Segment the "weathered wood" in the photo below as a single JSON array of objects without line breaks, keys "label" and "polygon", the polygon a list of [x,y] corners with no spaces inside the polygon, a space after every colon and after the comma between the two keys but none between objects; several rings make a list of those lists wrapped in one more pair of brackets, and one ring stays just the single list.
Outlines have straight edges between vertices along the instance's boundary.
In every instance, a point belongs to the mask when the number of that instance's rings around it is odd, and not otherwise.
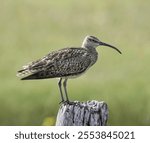
[{"label": "weathered wood", "polygon": [[108,107],[106,103],[104,102],[93,101],[95,100],[92,101],[82,102],[75,101],[70,104],[66,103],[64,103],[61,105],[57,115],[56,126],[104,126],[107,124],[108,116]]}]

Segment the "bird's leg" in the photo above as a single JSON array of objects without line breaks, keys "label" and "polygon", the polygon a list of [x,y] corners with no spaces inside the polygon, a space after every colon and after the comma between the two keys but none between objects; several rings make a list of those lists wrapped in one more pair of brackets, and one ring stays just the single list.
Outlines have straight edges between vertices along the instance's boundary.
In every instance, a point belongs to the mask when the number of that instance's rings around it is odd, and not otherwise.
[{"label": "bird's leg", "polygon": [[59,88],[62,101],[60,103],[64,102],[64,99],[62,89],[62,85],[61,81],[62,83],[62,79],[61,77],[58,83]]},{"label": "bird's leg", "polygon": [[69,100],[67,92],[67,87],[66,89],[67,85],[67,81],[68,79],[66,77],[63,83],[65,93],[66,97],[66,102],[69,102]]}]

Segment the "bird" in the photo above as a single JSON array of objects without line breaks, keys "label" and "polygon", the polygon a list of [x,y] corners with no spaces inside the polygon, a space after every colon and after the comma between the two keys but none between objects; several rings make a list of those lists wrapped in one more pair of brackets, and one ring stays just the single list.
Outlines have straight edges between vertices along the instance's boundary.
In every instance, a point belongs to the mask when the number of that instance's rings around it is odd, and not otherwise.
[{"label": "bird", "polygon": [[[53,51],[49,53],[45,56],[39,59],[29,63],[23,66],[22,69],[17,72],[17,76],[21,78],[21,80],[33,80],[42,79],[55,78],[59,78],[58,86],[60,91],[61,100],[60,104],[65,102],[69,103],[70,101],[68,96],[67,87],[67,83],[68,79],[70,79],[78,77],[85,73],[89,68],[95,64],[98,58],[98,53],[95,49],[99,46],[106,46],[112,48],[121,54],[122,54],[121,51],[114,46],[111,45],[103,42],[98,39],[97,37],[93,36],[86,36],[83,41],[81,47],[69,47],[65,48],[55,51]],[[62,81],[63,83],[63,91],[62,88]],[[64,89],[64,94],[63,92]],[[64,95],[65,92],[65,97]]]}]

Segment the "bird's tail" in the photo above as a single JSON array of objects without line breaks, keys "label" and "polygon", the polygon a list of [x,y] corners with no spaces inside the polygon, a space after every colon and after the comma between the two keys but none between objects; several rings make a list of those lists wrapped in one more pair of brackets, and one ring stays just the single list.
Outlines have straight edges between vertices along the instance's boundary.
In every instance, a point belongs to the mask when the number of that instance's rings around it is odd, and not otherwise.
[{"label": "bird's tail", "polygon": [[23,69],[22,69],[18,71],[17,72],[17,77],[22,78],[23,78],[32,74],[32,73],[28,66],[24,66]]}]

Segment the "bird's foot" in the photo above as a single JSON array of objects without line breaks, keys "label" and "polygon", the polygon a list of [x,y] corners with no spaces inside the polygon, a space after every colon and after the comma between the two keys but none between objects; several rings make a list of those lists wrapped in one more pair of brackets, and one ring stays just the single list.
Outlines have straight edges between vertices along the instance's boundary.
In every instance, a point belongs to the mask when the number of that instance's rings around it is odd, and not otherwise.
[{"label": "bird's foot", "polygon": [[62,100],[62,101],[58,103],[61,104],[62,104],[66,101]]},{"label": "bird's foot", "polygon": [[68,100],[61,100],[63,101],[59,102],[59,104],[72,104],[75,103]]},{"label": "bird's foot", "polygon": [[77,103],[67,100],[62,103],[64,104],[66,104],[73,105]]},{"label": "bird's foot", "polygon": [[58,104],[63,104],[67,105],[67,104],[71,105],[75,105],[80,104],[78,102],[74,102],[67,100],[63,100]]}]

